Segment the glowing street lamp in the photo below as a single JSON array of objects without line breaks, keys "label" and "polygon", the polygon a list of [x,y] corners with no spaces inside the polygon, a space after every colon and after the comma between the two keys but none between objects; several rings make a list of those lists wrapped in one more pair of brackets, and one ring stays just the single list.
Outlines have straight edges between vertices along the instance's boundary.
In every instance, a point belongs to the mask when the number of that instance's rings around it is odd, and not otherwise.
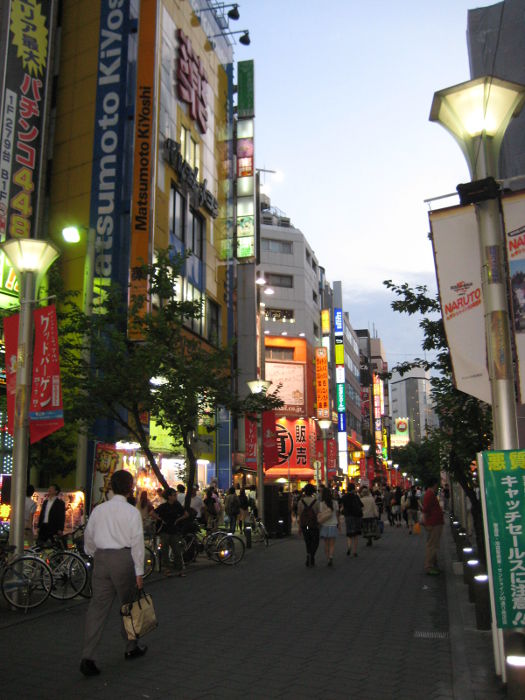
[{"label": "glowing street lamp", "polygon": [[53,243],[38,239],[22,238],[8,240],[0,244],[0,248],[13,266],[17,277],[20,291],[20,309],[18,342],[13,447],[12,492],[11,542],[15,546],[17,554],[23,554],[24,546],[24,512],[26,492],[28,453],[29,419],[29,409],[32,374],[32,360],[33,322],[32,307],[35,302],[42,279],[51,265],[59,255],[59,250]]},{"label": "glowing street lamp", "polygon": [[518,115],[525,101],[525,86],[490,76],[485,76],[436,92],[431,107],[430,120],[440,123],[457,141],[466,158],[474,185],[462,185],[457,188],[461,195],[468,190],[470,202],[475,203],[478,215],[479,236],[482,264],[482,288],[485,311],[485,323],[494,433],[494,449],[511,449],[518,448],[517,422],[510,335],[503,239],[499,207],[499,189],[494,180],[498,172],[499,151],[507,127],[512,117]]}]

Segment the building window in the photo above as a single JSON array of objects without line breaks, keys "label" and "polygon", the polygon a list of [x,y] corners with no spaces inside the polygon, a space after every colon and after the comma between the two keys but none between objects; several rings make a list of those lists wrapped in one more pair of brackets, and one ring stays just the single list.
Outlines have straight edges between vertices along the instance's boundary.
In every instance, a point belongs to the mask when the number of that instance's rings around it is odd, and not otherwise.
[{"label": "building window", "polygon": [[181,153],[184,159],[192,168],[199,167],[200,148],[199,143],[192,138],[190,130],[182,126],[181,131],[180,143],[181,147]]},{"label": "building window", "polygon": [[294,361],[294,348],[281,347],[277,347],[267,346],[265,349],[265,360],[277,360]]},{"label": "building window", "polygon": [[199,302],[201,313],[198,317],[185,319],[185,325],[198,335],[203,336],[203,331],[206,327],[206,307],[204,295],[202,293],[199,289],[185,280],[184,283],[184,301]]},{"label": "building window", "polygon": [[206,328],[206,335],[207,339],[212,345],[219,346],[219,340],[220,336],[219,332],[220,328],[220,308],[218,304],[207,298],[206,303],[206,319],[207,323]]},{"label": "building window", "polygon": [[290,241],[285,241],[273,239],[263,238],[261,240],[261,250],[265,252],[275,253],[282,254],[293,254],[293,243]]},{"label": "building window", "polygon": [[190,221],[191,225],[190,232],[191,239],[189,242],[189,246],[194,256],[195,256],[201,260],[203,259],[203,247],[205,239],[205,222],[202,216],[195,212],[194,210],[190,209]]},{"label": "building window", "polygon": [[278,309],[265,307],[264,314],[265,321],[284,322],[295,323],[294,310],[284,309]]},{"label": "building window", "polygon": [[315,323],[313,323],[313,334],[315,338],[318,338],[319,336],[319,326]]},{"label": "building window", "polygon": [[184,234],[185,228],[185,217],[186,201],[184,197],[177,189],[172,182],[170,193],[169,216],[169,245],[175,247],[175,238],[184,243],[185,238]]},{"label": "building window", "polygon": [[289,288],[293,288],[293,275],[282,275],[278,274],[268,273],[266,276],[268,285],[275,287]]},{"label": "building window", "polygon": [[314,291],[316,290],[312,290],[312,299],[315,304],[319,303],[318,302],[318,294]]}]

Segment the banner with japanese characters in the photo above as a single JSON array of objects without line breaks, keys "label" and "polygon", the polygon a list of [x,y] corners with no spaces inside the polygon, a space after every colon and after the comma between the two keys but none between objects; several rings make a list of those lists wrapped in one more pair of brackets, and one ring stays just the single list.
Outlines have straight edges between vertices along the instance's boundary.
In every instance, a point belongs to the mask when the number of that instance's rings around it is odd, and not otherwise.
[{"label": "banner with japanese characters", "polygon": [[484,510],[490,548],[491,571],[498,628],[508,628],[525,627],[525,535],[524,531],[525,509],[525,450],[483,451],[479,465],[483,471],[481,481],[483,485]]},{"label": "banner with japanese characters", "polygon": [[49,69],[50,39],[53,4],[51,0],[31,1],[11,0],[8,14],[9,28],[9,39],[6,59],[7,65],[2,97],[2,111],[0,119],[0,157],[2,165],[0,172],[0,240],[18,237],[34,237],[35,222],[38,215],[40,184],[44,165],[43,154],[43,136],[45,132],[46,100]]},{"label": "banner with japanese characters", "polygon": [[33,360],[33,373],[29,415],[30,423],[30,442],[33,444],[64,426],[60,373],[57,323],[55,306],[51,305],[33,310],[35,332]]},{"label": "banner with japanese characters", "polygon": [[251,466],[254,470],[256,468],[258,444],[257,443],[257,422],[255,414],[254,415],[245,416],[245,462],[247,466]]},{"label": "banner with japanese characters", "polygon": [[264,411],[262,414],[262,430],[263,452],[263,460],[264,468],[266,469],[271,467],[278,463],[279,457],[277,446],[276,419],[275,411]]},{"label": "banner with japanese characters", "polygon": [[19,323],[19,313],[3,319],[5,351],[6,389],[7,409],[7,425],[9,434],[14,436],[15,399],[16,397],[16,379],[17,367],[18,345]]},{"label": "banner with japanese characters", "polygon": [[492,403],[487,362],[484,309],[482,293],[480,248],[477,219],[474,207],[459,206],[430,212],[430,222],[435,263],[444,328],[451,356],[455,384],[458,389],[487,403]]}]

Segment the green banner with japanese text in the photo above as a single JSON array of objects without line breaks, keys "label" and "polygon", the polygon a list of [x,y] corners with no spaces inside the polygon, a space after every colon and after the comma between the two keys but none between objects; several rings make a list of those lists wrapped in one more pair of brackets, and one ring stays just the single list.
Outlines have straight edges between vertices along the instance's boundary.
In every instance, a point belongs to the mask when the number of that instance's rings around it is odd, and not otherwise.
[{"label": "green banner with japanese text", "polygon": [[483,479],[492,573],[497,622],[499,628],[525,627],[525,535],[524,531],[525,507],[525,450],[503,450],[482,452]]}]

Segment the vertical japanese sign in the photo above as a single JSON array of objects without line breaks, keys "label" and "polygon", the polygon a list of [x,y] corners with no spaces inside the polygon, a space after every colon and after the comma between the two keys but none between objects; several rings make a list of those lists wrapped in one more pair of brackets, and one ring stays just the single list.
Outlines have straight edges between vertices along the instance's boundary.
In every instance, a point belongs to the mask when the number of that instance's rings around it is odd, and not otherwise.
[{"label": "vertical japanese sign", "polygon": [[238,115],[236,141],[237,170],[236,175],[236,189],[237,193],[236,210],[236,257],[242,262],[252,262],[257,252],[256,234],[255,199],[257,195],[255,185],[254,146],[254,66],[253,61],[242,61],[237,64],[238,80]]},{"label": "vertical japanese sign", "polygon": [[276,422],[275,411],[264,411],[262,414],[262,430],[263,452],[263,462],[265,468],[269,468],[278,463],[279,459],[277,445]]},{"label": "vertical japanese sign", "polygon": [[35,330],[32,386],[29,415],[30,425],[30,442],[34,443],[61,428],[64,424],[60,376],[59,357],[56,311],[54,305],[36,309],[33,313]]},{"label": "vertical japanese sign", "polygon": [[251,464],[253,467],[257,460],[257,451],[258,447],[257,442],[257,423],[254,416],[245,416],[245,458],[246,464]]},{"label": "vertical japanese sign", "polygon": [[317,411],[317,419],[329,419],[329,391],[328,368],[327,350],[323,347],[316,347],[315,352],[316,374]]},{"label": "vertical japanese sign", "polygon": [[483,471],[482,477],[484,505],[484,512],[488,534],[497,623],[498,628],[525,627],[525,534],[524,530],[525,510],[525,450],[483,451],[479,466]]},{"label": "vertical japanese sign", "polygon": [[[142,308],[143,315],[147,312],[147,280],[144,275],[137,273],[141,266],[149,263],[151,259],[152,236],[153,190],[154,170],[153,166],[155,106],[156,26],[157,0],[140,3],[138,52],[137,63],[137,84],[135,118],[131,235],[130,274],[130,298],[141,296],[145,299]],[[136,340],[139,334],[131,327],[128,335]]]},{"label": "vertical japanese sign", "polygon": [[43,139],[46,110],[45,103],[50,50],[50,24],[52,16],[52,0],[32,1],[11,0],[9,15],[9,38],[6,59],[6,67],[0,126],[0,241],[8,238],[33,236],[38,213],[40,184],[43,165]]},{"label": "vertical japanese sign", "polygon": [[8,434],[14,435],[14,424],[16,389],[16,382],[19,324],[19,314],[17,314],[3,319],[5,350],[6,384],[7,400]]}]

